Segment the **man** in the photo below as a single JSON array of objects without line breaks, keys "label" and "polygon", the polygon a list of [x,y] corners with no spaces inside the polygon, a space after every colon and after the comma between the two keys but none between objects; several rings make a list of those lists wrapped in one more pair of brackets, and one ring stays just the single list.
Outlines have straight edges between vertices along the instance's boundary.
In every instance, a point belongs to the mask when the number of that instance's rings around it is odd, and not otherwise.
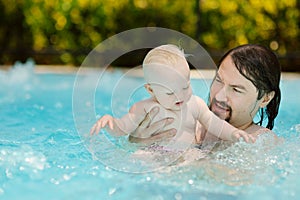
[{"label": "man", "polygon": [[[209,106],[211,111],[237,128],[245,131],[254,137],[267,132],[276,135],[271,131],[274,125],[274,121],[278,113],[281,98],[281,94],[279,86],[281,69],[280,64],[275,54],[264,46],[258,45],[246,44],[230,50],[221,58],[216,75],[211,85],[210,91]],[[130,140],[134,142],[153,141],[168,137],[172,137],[176,134],[176,130],[172,129],[161,132],[162,128],[174,121],[171,119],[165,119],[151,124],[151,120],[160,111],[157,109],[152,109],[145,118],[143,122],[135,132],[131,134]],[[196,137],[196,142],[201,143],[205,137],[212,134],[207,134],[203,127],[200,127]],[[255,123],[254,118],[258,112],[260,116],[260,120]],[[150,137],[144,139],[135,137],[141,134],[145,135]],[[266,128],[261,125],[267,117],[267,123]]]}]

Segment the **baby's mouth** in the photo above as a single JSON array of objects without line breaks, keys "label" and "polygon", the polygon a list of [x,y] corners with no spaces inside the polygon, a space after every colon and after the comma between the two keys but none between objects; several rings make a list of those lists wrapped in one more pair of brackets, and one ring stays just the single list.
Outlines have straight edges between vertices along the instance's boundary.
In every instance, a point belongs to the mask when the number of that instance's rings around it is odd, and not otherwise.
[{"label": "baby's mouth", "polygon": [[183,101],[179,101],[175,103],[176,106],[180,106],[185,102]]}]

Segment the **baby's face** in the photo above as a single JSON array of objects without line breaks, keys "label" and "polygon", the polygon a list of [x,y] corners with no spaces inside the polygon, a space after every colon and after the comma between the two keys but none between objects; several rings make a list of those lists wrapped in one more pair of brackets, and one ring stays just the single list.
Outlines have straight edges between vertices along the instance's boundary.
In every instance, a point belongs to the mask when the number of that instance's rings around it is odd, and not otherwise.
[{"label": "baby's face", "polygon": [[190,85],[190,81],[189,79],[179,78],[181,79],[171,80],[169,81],[164,84],[152,84],[150,85],[153,91],[154,96],[159,103],[164,107],[167,109],[174,110],[181,110],[182,107],[188,102],[192,95],[192,90]]},{"label": "baby's face", "polygon": [[153,63],[149,65],[144,65],[144,72],[145,78],[150,86],[152,90],[152,94],[157,101],[164,107],[171,110],[180,110],[188,101],[192,95],[192,90],[190,86],[190,72],[188,64],[184,58],[177,61],[174,65],[170,66],[165,64]]}]

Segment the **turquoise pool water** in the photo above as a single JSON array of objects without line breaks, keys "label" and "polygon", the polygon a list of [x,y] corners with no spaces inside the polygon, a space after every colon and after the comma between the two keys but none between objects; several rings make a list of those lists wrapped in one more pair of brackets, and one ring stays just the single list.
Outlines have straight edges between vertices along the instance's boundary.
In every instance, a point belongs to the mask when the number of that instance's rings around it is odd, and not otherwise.
[{"label": "turquoise pool water", "polygon": [[[99,158],[100,154],[92,154],[95,147],[87,143],[86,137],[80,134],[73,118],[74,107],[72,107],[74,82],[77,74],[34,73],[32,67],[18,67],[7,71],[0,71],[0,189],[0,199],[118,199],[286,199],[300,199],[300,193],[300,112],[298,87],[300,89],[300,79],[283,80],[281,84],[283,98],[279,114],[274,131],[284,139],[284,143],[275,147],[269,147],[264,144],[268,136],[260,138],[256,144],[250,145],[239,143],[221,151],[209,154],[197,160],[164,167],[153,172],[133,173],[116,170],[101,159],[113,160],[118,166],[128,164],[119,156],[105,146],[101,147],[99,152],[108,157]],[[111,112],[111,105],[115,108],[114,113],[118,115],[127,112],[127,105],[146,96],[142,88],[136,88],[137,92],[131,95],[129,102],[124,102],[119,98],[111,104],[109,93],[115,88],[115,84],[124,74],[118,70],[104,74],[95,92],[95,110],[97,115]],[[192,84],[193,89],[197,95],[207,98],[207,85],[211,80],[199,80],[193,79]],[[122,86],[141,85],[144,81],[140,78],[124,78]],[[82,80],[81,88],[89,87],[89,75],[83,75],[78,78]],[[121,145],[133,151],[124,139],[116,140],[111,139],[112,144]],[[89,116],[82,116],[86,122],[85,127],[89,127],[95,119]],[[202,154],[196,150],[190,152],[189,158],[198,156]],[[83,102],[88,107],[93,107],[92,102]]]}]

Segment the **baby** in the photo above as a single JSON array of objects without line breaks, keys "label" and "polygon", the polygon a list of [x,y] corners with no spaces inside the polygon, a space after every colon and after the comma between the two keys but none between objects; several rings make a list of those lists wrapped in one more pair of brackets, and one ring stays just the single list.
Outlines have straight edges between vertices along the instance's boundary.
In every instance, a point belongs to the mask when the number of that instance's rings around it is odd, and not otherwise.
[{"label": "baby", "polygon": [[[148,112],[154,107],[159,107],[159,112],[153,120],[153,122],[167,118],[173,118],[174,122],[164,128],[166,129],[175,128],[177,132],[175,139],[184,143],[190,143],[194,140],[197,127],[197,123],[201,123],[210,133],[224,140],[235,141],[242,137],[247,142],[253,139],[247,133],[232,126],[225,121],[220,119],[213,113],[209,109],[205,102],[199,97],[193,95],[190,83],[190,70],[184,54],[177,46],[168,44],[157,47],[151,50],[146,56],[143,62],[143,68],[144,76],[146,81],[145,88],[151,96],[151,98],[135,103],[130,109],[128,114],[119,119],[106,114],[98,120],[92,128],[90,134],[97,134],[100,130],[108,125],[107,131],[114,136],[119,136],[126,135],[135,131],[135,130],[145,117]],[[139,137],[144,138],[141,134]]]}]

